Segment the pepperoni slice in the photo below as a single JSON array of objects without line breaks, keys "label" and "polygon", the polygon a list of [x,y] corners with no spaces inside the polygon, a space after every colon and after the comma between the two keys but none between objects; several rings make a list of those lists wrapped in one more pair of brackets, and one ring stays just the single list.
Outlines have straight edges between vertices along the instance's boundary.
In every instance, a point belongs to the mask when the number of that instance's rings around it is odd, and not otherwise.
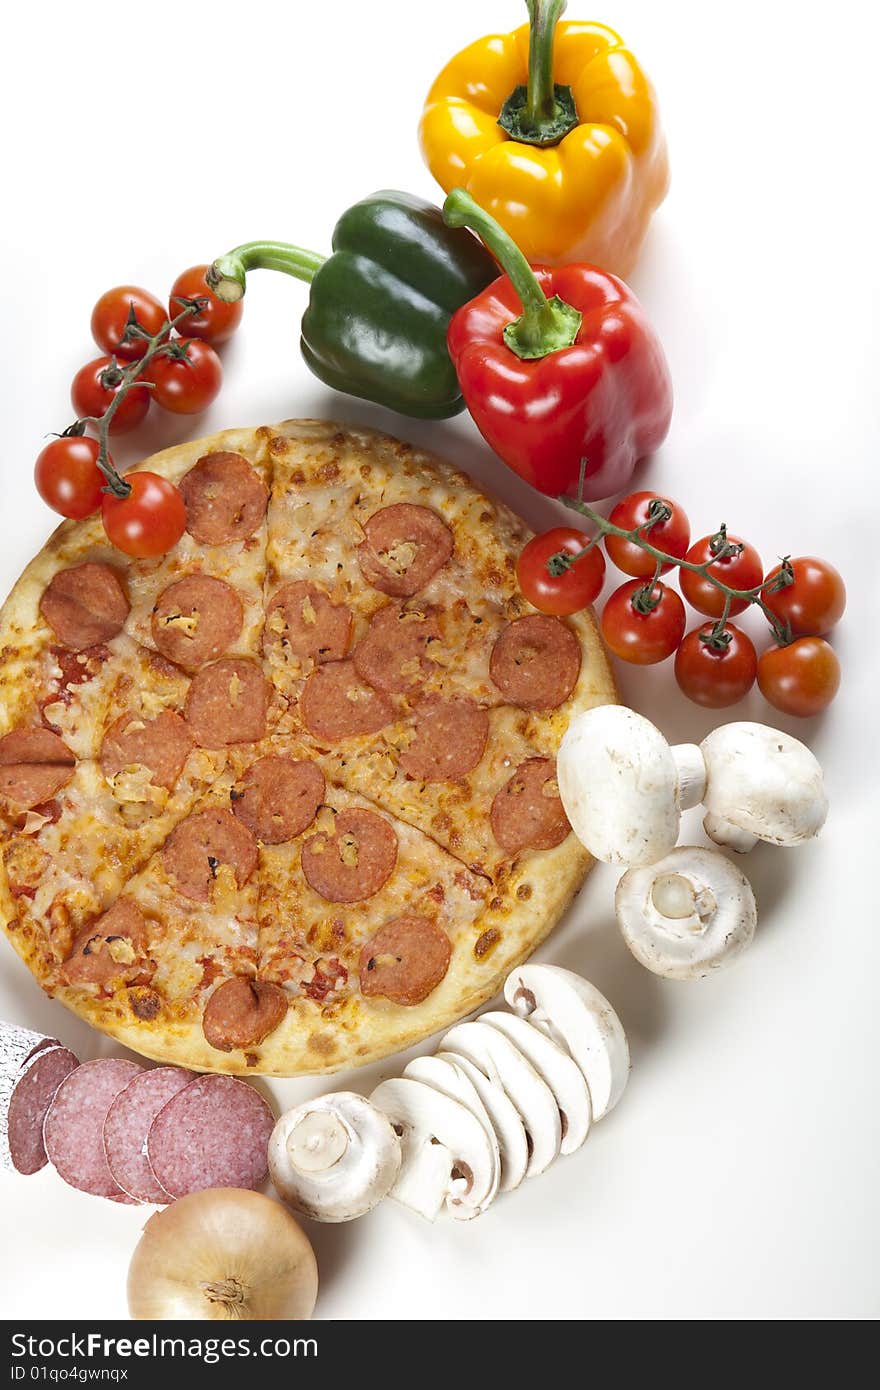
[{"label": "pepperoni slice", "polygon": [[490,659],[490,677],[507,699],[525,709],[538,711],[556,708],[568,698],[576,684],[581,667],[581,652],[579,644],[571,630],[557,618],[543,615],[529,615],[516,620],[504,630],[494,644]]},{"label": "pepperoni slice", "polygon": [[359,962],[361,993],[367,997],[381,995],[400,1005],[411,1006],[419,1004],[433,991],[446,975],[452,955],[451,943],[442,928],[432,920],[414,913],[406,913],[384,925],[362,949]]},{"label": "pepperoni slice", "polygon": [[269,700],[269,687],[260,669],[248,659],[226,658],[199,670],[193,678],[187,693],[184,715],[198,744],[207,748],[222,748],[232,744],[258,741],[265,734]]},{"label": "pepperoni slice", "polygon": [[232,869],[238,889],[246,883],[256,868],[258,859],[257,843],[250,830],[225,809],[211,808],[190,815],[173,830],[162,850],[162,858],[167,873],[175,879],[179,891],[192,901],[205,902],[210,901],[213,884],[222,866],[227,865]]},{"label": "pepperoni slice", "polygon": [[285,585],[274,594],[267,607],[262,649],[269,656],[274,651],[303,660],[312,659],[316,664],[340,660],[345,656],[350,643],[352,619],[350,611],[345,605],[332,603],[328,595],[314,585],[303,581],[296,581]]},{"label": "pepperoni slice", "polygon": [[265,844],[278,844],[291,839],[302,833],[312,822],[325,796],[325,778],[316,764],[309,760],[298,761],[286,756],[268,755],[251,764],[232,794],[232,812]]},{"label": "pepperoni slice", "polygon": [[394,708],[386,696],[360,680],[353,662],[348,660],[321,665],[311,673],[304,684],[300,704],[301,717],[307,730],[316,738],[333,742],[347,738],[376,732],[394,720]]},{"label": "pepperoni slice", "polygon": [[40,612],[63,645],[77,651],[108,641],[120,632],[130,610],[130,604],[118,574],[110,565],[100,562],[88,562],[57,572],[40,598]]},{"label": "pepperoni slice", "polygon": [[364,526],[365,539],[358,548],[358,558],[363,578],[374,588],[393,597],[410,597],[423,588],[451,556],[453,549],[453,535],[446,523],[434,512],[425,507],[411,504],[394,504],[373,514]]},{"label": "pepperoni slice", "polygon": [[46,728],[40,726],[15,728],[0,739],[0,796],[25,811],[50,800],[72,777],[76,763],[75,756],[59,736]]},{"label": "pepperoni slice", "polygon": [[399,764],[404,773],[415,780],[427,782],[454,781],[463,778],[478,765],[484,754],[489,732],[489,721],[487,711],[468,698],[445,699],[430,695],[416,706],[414,739],[399,755]]},{"label": "pepperoni slice", "polygon": [[495,795],[490,812],[490,821],[494,838],[504,851],[511,854],[527,849],[548,850],[561,843],[570,832],[570,826],[560,799],[554,759],[534,758],[523,762],[502,789]]},{"label": "pepperoni slice", "polygon": [[336,813],[332,832],[320,831],[305,842],[302,852],[302,868],[308,884],[325,899],[332,902],[357,902],[371,897],[383,887],[395,868],[398,850],[397,837],[391,825],[380,816],[369,810],[351,809]]},{"label": "pepperoni slice", "polygon": [[289,998],[279,985],[264,980],[236,977],[224,981],[212,994],[204,1010],[203,1029],[206,1040],[215,1049],[225,1052],[258,1045],[279,1026],[286,1016]]},{"label": "pepperoni slice", "polygon": [[147,937],[147,922],[139,908],[131,899],[121,898],[106,913],[77,936],[69,956],[61,969],[67,984],[107,986],[130,982],[144,973]]},{"label": "pepperoni slice", "polygon": [[153,609],[151,623],[153,639],[160,653],[188,671],[193,671],[222,655],[238,639],[243,623],[243,606],[237,591],[225,581],[204,574],[193,574],[174,583],[164,590]]},{"label": "pepperoni slice", "polygon": [[358,674],[373,687],[387,693],[403,693],[411,691],[424,682],[433,667],[429,656],[430,644],[441,639],[435,609],[407,608],[396,602],[385,606],[375,614],[366,633],[353,651],[353,663]]},{"label": "pepperoni slice", "polygon": [[264,518],[268,503],[268,490],[246,458],[235,452],[219,451],[202,457],[179,483],[187,515],[187,529],[195,540],[208,546],[243,540],[252,535]]},{"label": "pepperoni slice", "polygon": [[157,786],[172,789],[193,746],[193,736],[185,720],[177,713],[167,710],[148,721],[133,713],[122,714],[110,725],[102,741],[100,760],[102,771],[109,782],[127,769],[142,767],[149,769],[151,782]]}]

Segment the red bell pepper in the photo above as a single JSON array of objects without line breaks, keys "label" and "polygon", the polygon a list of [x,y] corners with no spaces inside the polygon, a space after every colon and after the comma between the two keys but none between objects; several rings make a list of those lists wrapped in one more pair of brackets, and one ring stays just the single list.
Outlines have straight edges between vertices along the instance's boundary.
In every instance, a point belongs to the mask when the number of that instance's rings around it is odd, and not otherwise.
[{"label": "red bell pepper", "polygon": [[531,267],[513,241],[463,189],[453,189],[444,203],[444,218],[450,226],[468,226],[480,236],[506,272],[452,316],[446,340],[466,405],[489,446],[534,488],[551,495],[576,494],[584,459],[583,498],[602,499],[624,490],[638,460],[659,447],[668,432],[672,407],[672,384],[662,347],[638,300],[620,279],[593,266]]}]

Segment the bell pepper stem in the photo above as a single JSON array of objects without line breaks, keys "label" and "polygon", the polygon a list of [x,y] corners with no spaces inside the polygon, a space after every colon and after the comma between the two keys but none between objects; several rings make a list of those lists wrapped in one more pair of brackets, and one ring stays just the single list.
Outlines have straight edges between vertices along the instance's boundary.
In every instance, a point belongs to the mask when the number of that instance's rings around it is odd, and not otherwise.
[{"label": "bell pepper stem", "polygon": [[463,188],[455,188],[448,194],[443,206],[444,221],[451,227],[467,227],[478,235],[492,253],[507,276],[523,307],[523,314],[504,327],[504,342],[521,359],[539,359],[574,343],[582,321],[581,312],[557,296],[548,299],[527,259],[511,237]]},{"label": "bell pepper stem", "polygon": [[258,269],[269,269],[282,272],[310,284],[326,257],[299,247],[280,242],[258,241],[241,245],[213,262],[206,275],[206,281],[216,296],[224,302],[238,302],[245,293],[247,272]]},{"label": "bell pepper stem", "polygon": [[579,122],[571,87],[553,83],[553,57],[556,25],[566,6],[566,0],[526,0],[529,16],[530,37],[527,86],[518,85],[506,100],[499,115],[498,123],[513,140],[540,146],[551,146],[560,142]]}]

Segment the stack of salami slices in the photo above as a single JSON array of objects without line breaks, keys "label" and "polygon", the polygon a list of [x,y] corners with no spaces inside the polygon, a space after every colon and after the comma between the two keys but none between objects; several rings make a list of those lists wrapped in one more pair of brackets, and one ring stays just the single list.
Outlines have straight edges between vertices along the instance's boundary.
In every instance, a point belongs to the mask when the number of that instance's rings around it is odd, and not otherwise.
[{"label": "stack of salami slices", "polygon": [[266,1100],[248,1083],[228,1076],[203,1076],[175,1067],[146,1068],[124,1059],[98,1059],[83,1063],[57,1041],[13,1024],[0,1023],[0,1156],[6,1166],[25,1174],[36,1173],[50,1161],[65,1182],[81,1191],[122,1203],[165,1203],[206,1187],[260,1188],[267,1178],[267,1147],[275,1118]]}]

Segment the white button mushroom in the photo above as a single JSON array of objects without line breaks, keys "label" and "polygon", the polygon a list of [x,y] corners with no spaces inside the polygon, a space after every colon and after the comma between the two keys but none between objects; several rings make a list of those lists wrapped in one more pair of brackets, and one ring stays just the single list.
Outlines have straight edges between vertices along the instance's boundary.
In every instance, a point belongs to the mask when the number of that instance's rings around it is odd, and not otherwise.
[{"label": "white button mushroom", "polygon": [[483,1125],[492,1148],[495,1169],[491,1192],[482,1205],[483,1210],[493,1200],[499,1188],[501,1173],[501,1159],[499,1143],[493,1125],[479,1094],[470,1079],[457,1065],[451,1055],[444,1058],[436,1056],[422,1056],[411,1060],[404,1069],[404,1076],[431,1086],[464,1105]]},{"label": "white button mushroom", "polygon": [[821,766],[810,750],[801,742],[783,732],[753,722],[734,722],[715,729],[700,745],[706,767],[706,787],[703,799],[707,814],[703,826],[710,839],[743,852],[752,848],[759,839],[781,846],[795,846],[815,836],[824,824],[828,808]]},{"label": "white button mushroom", "polygon": [[279,1195],[294,1208],[319,1221],[343,1222],[367,1213],[391,1190],[401,1167],[401,1144],[391,1124],[382,1112],[361,1096],[347,1091],[324,1095],[288,1111],[278,1120],[269,1142],[268,1157],[271,1176]]},{"label": "white button mushroom", "polygon": [[597,860],[614,864],[651,864],[669,852],[677,843],[681,811],[701,802],[705,786],[705,767],[699,748],[690,744],[672,748],[654,724],[624,706],[605,705],[578,714],[571,721],[562,740],[557,757],[557,778],[563,807],[577,837]]},{"label": "white button mushroom", "polygon": [[480,1098],[491,1123],[498,1143],[501,1161],[500,1190],[507,1192],[518,1187],[526,1175],[529,1156],[528,1141],[521,1116],[504,1090],[491,1082],[475,1063],[463,1056],[440,1051],[437,1055],[438,1059],[452,1062],[458,1070],[469,1079]]},{"label": "white button mushroom", "polygon": [[693,980],[729,963],[748,946],[754,935],[757,919],[755,900],[750,884],[741,871],[717,850],[683,845],[652,866],[633,867],[623,875],[616,890],[615,911],[624,940],[636,959],[655,974],[677,980]]},{"label": "white button mushroom", "polygon": [[591,1121],[591,1099],[584,1075],[569,1053],[519,1015],[498,1010],[488,1012],[480,1016],[480,1022],[490,1025],[503,1033],[539,1074],[555,1097],[561,1118],[562,1133],[560,1152],[564,1155],[571,1154],[583,1145],[588,1135]]},{"label": "white button mushroom", "polygon": [[496,1191],[497,1171],[495,1153],[482,1123],[467,1107],[422,1082],[406,1077],[384,1080],[370,1096],[371,1103],[385,1113],[401,1137],[402,1167],[389,1195],[433,1222],[445,1204],[452,1215],[463,1220],[479,1215]]},{"label": "white button mushroom", "polygon": [[533,1067],[504,1035],[480,1020],[455,1025],[443,1038],[442,1049],[465,1057],[482,1070],[489,1080],[504,1090],[520,1114],[530,1143],[527,1176],[534,1176],[545,1171],[559,1154],[562,1138],[560,1113],[555,1096]]},{"label": "white button mushroom", "polygon": [[584,1075],[590,1092],[593,1119],[597,1120],[613,1108],[625,1088],[630,1066],[629,1052],[624,1030],[612,1006],[596,988],[581,977],[560,967],[532,963],[515,968],[508,977],[504,989],[505,999],[517,1013],[566,1048]]}]

